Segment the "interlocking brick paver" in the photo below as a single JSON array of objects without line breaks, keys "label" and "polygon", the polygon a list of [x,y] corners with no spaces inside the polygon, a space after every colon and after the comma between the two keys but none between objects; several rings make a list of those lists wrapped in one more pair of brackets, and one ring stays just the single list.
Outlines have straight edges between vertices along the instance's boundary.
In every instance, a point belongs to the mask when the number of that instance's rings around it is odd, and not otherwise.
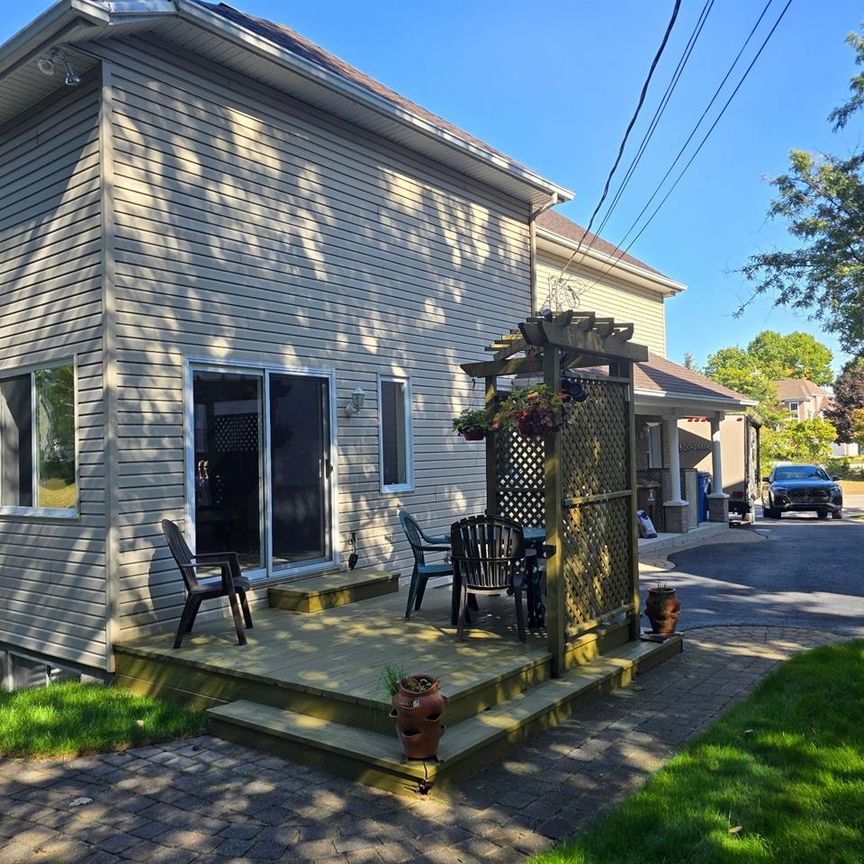
[{"label": "interlocking brick paver", "polygon": [[[711,628],[688,632],[685,651],[642,677],[628,690],[607,694],[572,719],[511,751],[503,760],[467,780],[451,799],[403,798],[352,784],[327,774],[207,736],[119,753],[55,762],[4,760],[0,766],[0,864],[30,864],[34,861],[143,862],[150,864],[265,864],[278,861],[337,861],[347,864],[422,862],[519,862],[578,830],[599,811],[629,794],[679,748],[745,695],[777,663],[799,650],[833,640],[827,632],[750,626]],[[92,803],[72,809],[72,800],[92,796]]]}]

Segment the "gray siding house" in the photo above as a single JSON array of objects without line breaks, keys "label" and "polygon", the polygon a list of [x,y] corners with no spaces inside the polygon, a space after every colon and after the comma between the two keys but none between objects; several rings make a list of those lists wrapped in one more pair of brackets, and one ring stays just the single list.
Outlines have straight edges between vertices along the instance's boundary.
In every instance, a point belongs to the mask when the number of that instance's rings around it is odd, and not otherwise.
[{"label": "gray siding house", "polygon": [[482,400],[458,365],[482,357],[482,348],[534,309],[534,218],[540,210],[571,195],[284,28],[246,16],[229,7],[186,0],[61,0],[0,49],[0,649],[100,673],[112,671],[112,642],[175,625],[184,601],[181,581],[160,535],[160,519],[177,519],[200,552],[228,542],[261,586],[312,572],[342,569],[355,540],[362,565],[406,566],[408,549],[398,529],[397,508],[406,507],[440,531],[456,516],[483,510],[484,452],[450,433],[451,416]]}]

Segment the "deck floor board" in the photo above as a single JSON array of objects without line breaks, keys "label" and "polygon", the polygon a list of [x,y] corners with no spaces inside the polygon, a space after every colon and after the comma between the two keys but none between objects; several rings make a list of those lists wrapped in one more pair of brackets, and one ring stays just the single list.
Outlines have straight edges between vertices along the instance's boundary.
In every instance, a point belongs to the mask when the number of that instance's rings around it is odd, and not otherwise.
[{"label": "deck floor board", "polygon": [[448,695],[470,690],[527,663],[541,662],[548,657],[545,629],[529,630],[527,645],[517,640],[514,603],[511,597],[481,598],[482,610],[474,626],[467,628],[465,641],[459,644],[449,623],[450,587],[428,588],[422,609],[404,620],[405,590],[311,614],[264,608],[254,613],[254,629],[247,631],[248,646],[238,646],[229,620],[211,621],[196,628],[179,650],[173,650],[170,634],[152,636],[121,644],[119,650],[205,668],[226,670],[326,692],[338,692],[349,698],[384,701],[379,685],[382,670],[389,664],[410,673],[437,674]]}]

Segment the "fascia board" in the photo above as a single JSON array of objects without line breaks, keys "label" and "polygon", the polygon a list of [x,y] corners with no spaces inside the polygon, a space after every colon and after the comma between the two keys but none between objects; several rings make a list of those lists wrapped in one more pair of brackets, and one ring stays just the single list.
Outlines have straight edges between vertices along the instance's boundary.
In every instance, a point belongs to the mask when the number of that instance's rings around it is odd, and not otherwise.
[{"label": "fascia board", "polygon": [[736,400],[725,397],[691,396],[660,391],[635,389],[635,408],[637,413],[662,413],[672,411],[679,411],[697,415],[702,411],[706,412],[717,411],[740,412],[745,408],[755,406],[757,402],[750,400]]},{"label": "fascia board", "polygon": [[564,257],[579,249],[580,253],[580,264],[593,270],[603,272],[612,264],[607,274],[666,296],[672,296],[686,290],[687,286],[662,275],[636,266],[595,249],[580,248],[578,243],[538,225],[537,230],[538,241],[546,241],[541,246],[548,244],[547,248],[554,254]]}]

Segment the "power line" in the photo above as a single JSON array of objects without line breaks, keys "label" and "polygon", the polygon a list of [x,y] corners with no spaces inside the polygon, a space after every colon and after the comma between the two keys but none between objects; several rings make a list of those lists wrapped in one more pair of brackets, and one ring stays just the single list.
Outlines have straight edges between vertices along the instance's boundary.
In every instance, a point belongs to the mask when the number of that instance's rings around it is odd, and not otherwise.
[{"label": "power line", "polygon": [[602,273],[583,290],[587,291],[594,287],[599,281],[617,265],[648,227],[676,187],[705,144],[758,60],[786,13],[793,0],[788,0],[777,19],[721,110],[663,198],[631,242],[621,251],[621,246],[634,229],[650,204],[659,192],[689,142],[692,138],[731,73],[773,0],[769,0],[726,75],[687,140],[663,178],[622,239],[615,247],[620,253],[606,268]]},{"label": "power line", "polygon": [[607,177],[601,197],[592,214],[587,228],[585,229],[576,249],[562,269],[560,276],[563,276],[578,252],[582,242],[589,232],[597,215],[607,195],[613,177],[621,160],[630,133],[637,119],[645,100],[650,83],[658,63],[664,51],[680,9],[681,0],[675,0],[675,5],[660,46],[654,57],[647,76],[642,88],[636,108],[629,122],[622,140],[614,163]]},{"label": "power line", "polygon": [[632,160],[624,177],[607,209],[606,213],[586,249],[586,253],[591,250],[600,236],[627,187],[647,148],[683,73],[714,4],[715,0],[706,0],[701,12],[671,78],[663,97],[658,105],[648,129],[644,136],[637,152]]}]

